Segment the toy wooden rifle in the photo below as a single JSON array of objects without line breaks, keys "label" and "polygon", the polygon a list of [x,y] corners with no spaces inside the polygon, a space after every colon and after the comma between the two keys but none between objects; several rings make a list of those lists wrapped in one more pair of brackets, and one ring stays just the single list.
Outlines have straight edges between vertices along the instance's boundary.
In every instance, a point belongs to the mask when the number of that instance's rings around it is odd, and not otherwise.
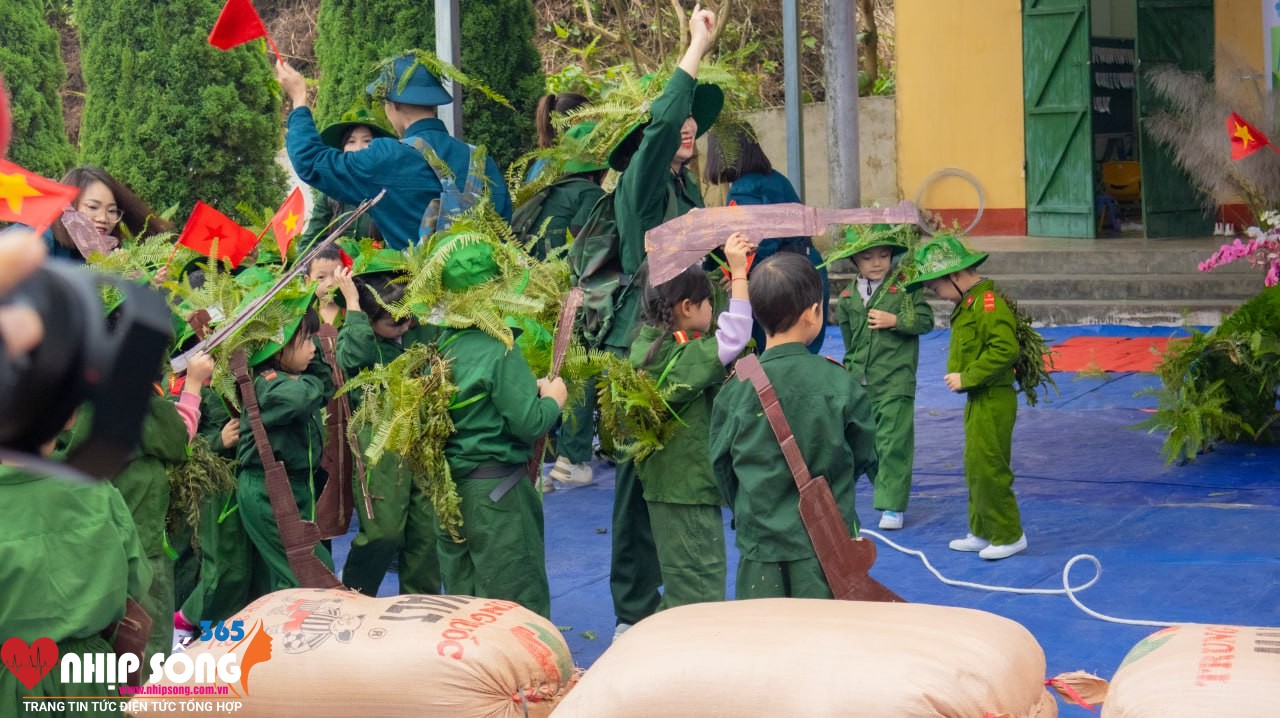
[{"label": "toy wooden rifle", "polygon": [[316,524],[301,518],[284,465],[275,456],[263,423],[245,351],[241,348],[232,355],[230,366],[240,391],[243,411],[249,422],[265,473],[265,481],[270,503],[290,568],[302,588],[339,588],[344,586],[314,553],[315,547],[321,539],[320,531]]},{"label": "toy wooden rifle", "polygon": [[380,201],[387,192],[384,188],[375,196],[360,203],[345,220],[324,239],[312,245],[308,251],[298,258],[293,267],[282,275],[272,288],[249,304],[239,316],[221,326],[209,336],[187,351],[171,360],[171,368],[174,374],[184,374],[189,360],[198,350],[208,352],[230,337],[257,314],[263,307],[294,279],[305,271],[307,266],[321,251],[330,246],[361,216]]},{"label": "toy wooden rifle", "polygon": [[[358,472],[362,487],[366,514],[370,520],[375,519],[372,500],[369,492],[363,458],[358,450],[353,451],[347,436],[347,427],[352,412],[348,395],[336,393],[327,404],[326,437],[320,466],[328,473],[329,479],[316,503],[316,522],[323,539],[345,535],[349,529],[354,498],[352,489],[353,471]],[[322,323],[318,333],[319,342],[324,359],[331,369],[335,386],[339,391],[345,384],[346,378],[336,358],[337,329],[332,324]]]},{"label": "toy wooden rifle", "polygon": [[694,210],[645,232],[645,242],[651,283],[656,285],[669,281],[700,260],[710,251],[722,245],[730,234],[741,231],[757,244],[762,239],[817,235],[826,231],[829,226],[837,224],[919,224],[919,212],[913,203],[905,201],[892,208],[829,209],[809,207],[798,203],[759,205],[738,205]]},{"label": "toy wooden rifle", "polygon": [[799,511],[826,579],[836,599],[893,602],[904,602],[902,598],[869,575],[868,571],[874,564],[876,556],[875,545],[867,539],[853,538],[824,476],[812,477],[774,391],[757,357],[749,355],[737,361],[735,372],[739,381],[750,381],[759,396],[766,417],[777,439],[799,491]]},{"label": "toy wooden rifle", "polygon": [[[566,297],[558,322],[554,339],[552,359],[548,379],[554,379],[558,377],[570,344],[577,313],[582,304],[584,293],[581,287],[572,287]],[[529,463],[530,479],[536,483],[540,474],[542,457],[547,441],[547,436],[543,435],[536,440]]]}]

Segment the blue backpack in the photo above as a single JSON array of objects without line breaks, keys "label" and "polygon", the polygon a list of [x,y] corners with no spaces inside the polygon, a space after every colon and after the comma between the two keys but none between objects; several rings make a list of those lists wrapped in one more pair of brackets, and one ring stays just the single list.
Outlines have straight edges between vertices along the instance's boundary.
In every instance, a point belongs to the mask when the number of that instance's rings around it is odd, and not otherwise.
[{"label": "blue backpack", "polygon": [[422,154],[429,167],[441,183],[442,189],[440,196],[431,200],[423,214],[419,230],[419,243],[423,242],[434,233],[448,231],[456,217],[474,206],[487,194],[485,186],[485,166],[487,154],[484,148],[468,144],[469,154],[467,177],[463,187],[459,190],[454,173],[448,165],[422,137],[408,137],[400,141],[414,148]]}]

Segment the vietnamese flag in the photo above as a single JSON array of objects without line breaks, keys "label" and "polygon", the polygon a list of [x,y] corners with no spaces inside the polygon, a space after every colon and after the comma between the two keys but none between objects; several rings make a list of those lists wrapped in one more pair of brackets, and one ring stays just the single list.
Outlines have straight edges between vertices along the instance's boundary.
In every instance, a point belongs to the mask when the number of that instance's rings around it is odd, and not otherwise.
[{"label": "vietnamese flag", "polygon": [[1233,160],[1239,160],[1266,146],[1271,146],[1270,140],[1259,131],[1236,113],[1232,112],[1226,123],[1230,137]]},{"label": "vietnamese flag", "polygon": [[78,198],[80,190],[74,187],[63,185],[30,172],[15,164],[0,159],[0,221],[23,223],[32,227],[38,232],[42,232],[61,216],[63,211]]},{"label": "vietnamese flag", "polygon": [[300,186],[293,191],[270,221],[270,227],[276,239],[282,259],[287,256],[288,249],[293,240],[302,233],[304,226],[302,222],[305,211],[304,199]]},{"label": "vietnamese flag", "polygon": [[241,262],[257,245],[257,236],[205,203],[197,201],[195,209],[188,220],[178,240],[177,244],[191,249],[207,257],[213,257],[216,245],[217,258],[225,260],[233,267],[239,266]]},{"label": "vietnamese flag", "polygon": [[251,0],[227,0],[209,36],[209,43],[221,50],[226,51],[257,38],[266,38],[277,58],[283,62],[279,52],[269,35],[265,26]]}]

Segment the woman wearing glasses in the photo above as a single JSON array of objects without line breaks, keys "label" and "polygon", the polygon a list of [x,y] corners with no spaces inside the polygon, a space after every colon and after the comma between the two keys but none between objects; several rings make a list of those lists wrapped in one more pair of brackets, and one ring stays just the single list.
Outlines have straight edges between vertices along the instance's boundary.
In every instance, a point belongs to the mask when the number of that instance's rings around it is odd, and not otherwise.
[{"label": "woman wearing glasses", "polygon": [[[128,188],[102,169],[90,166],[73,168],[60,180],[62,184],[78,187],[81,192],[71,206],[91,221],[98,234],[114,238],[113,245],[172,230],[172,225],[156,216],[147,205]],[[63,222],[58,220],[44,235],[50,255],[83,262],[85,257]]]}]

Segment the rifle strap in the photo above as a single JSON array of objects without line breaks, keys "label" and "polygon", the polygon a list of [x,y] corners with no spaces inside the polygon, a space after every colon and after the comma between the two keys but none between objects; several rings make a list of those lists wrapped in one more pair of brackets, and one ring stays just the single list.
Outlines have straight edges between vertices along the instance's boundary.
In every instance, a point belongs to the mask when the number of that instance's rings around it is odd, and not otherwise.
[{"label": "rifle strap", "polygon": [[339,588],[344,586],[336,577],[314,554],[315,547],[322,537],[316,523],[303,520],[299,513],[285,467],[276,459],[263,423],[245,352],[238,349],[232,357],[230,365],[240,390],[243,411],[249,422],[264,470],[269,499],[289,565],[301,588]]},{"label": "rifle strap", "polygon": [[735,372],[739,380],[750,381],[760,399],[764,413],[779,443],[782,452],[798,488],[802,489],[811,479],[810,471],[806,464],[774,390],[756,355],[748,355],[736,361]]},{"label": "rifle strap", "polygon": [[[372,519],[372,507],[368,494],[363,462],[357,447],[352,447],[346,436],[351,410],[348,395],[335,396],[327,404],[326,441],[320,464],[330,478],[317,502],[316,519],[322,536],[328,538],[345,535],[349,528],[353,504],[352,483],[353,466],[358,470],[364,491],[366,508]],[[341,390],[346,380],[336,357],[337,328],[324,322],[318,332],[319,343],[323,357],[331,369],[335,386]]]}]

